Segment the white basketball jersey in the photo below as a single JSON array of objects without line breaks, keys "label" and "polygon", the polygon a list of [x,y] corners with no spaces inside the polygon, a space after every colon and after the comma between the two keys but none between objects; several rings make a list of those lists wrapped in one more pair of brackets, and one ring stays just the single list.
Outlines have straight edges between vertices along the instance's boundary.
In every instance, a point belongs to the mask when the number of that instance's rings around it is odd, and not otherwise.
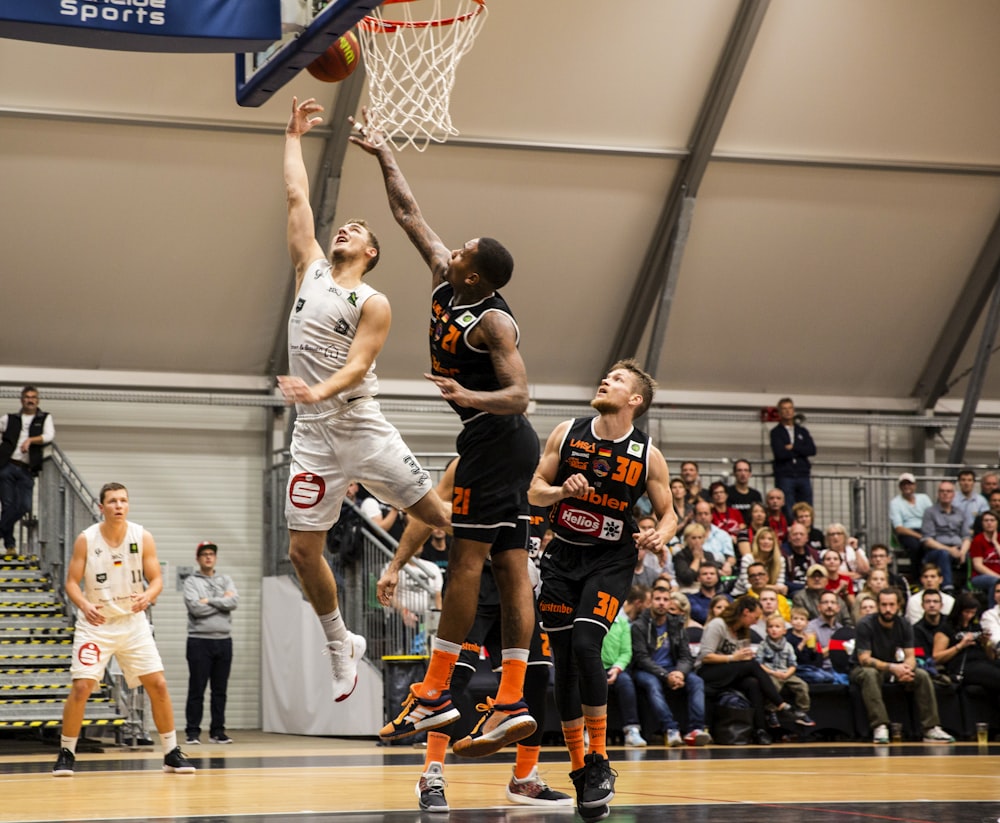
[{"label": "white basketball jersey", "polygon": [[126,536],[119,546],[113,548],[108,545],[101,532],[99,523],[89,526],[83,533],[87,540],[87,555],[84,576],[84,594],[90,603],[103,606],[102,614],[107,620],[132,614],[132,594],[140,594],[145,588],[143,572],[143,526],[127,521]]},{"label": "white basketball jersey", "polygon": [[[323,381],[345,365],[349,348],[353,342],[361,316],[362,305],[378,292],[366,284],[348,290],[336,285],[331,274],[332,266],[327,259],[318,259],[309,265],[290,313],[288,329],[290,375],[299,377],[310,385]],[[348,400],[361,396],[376,396],[378,389],[374,361],[361,383],[318,404],[297,405],[298,411],[308,414],[317,414],[342,407]]]}]

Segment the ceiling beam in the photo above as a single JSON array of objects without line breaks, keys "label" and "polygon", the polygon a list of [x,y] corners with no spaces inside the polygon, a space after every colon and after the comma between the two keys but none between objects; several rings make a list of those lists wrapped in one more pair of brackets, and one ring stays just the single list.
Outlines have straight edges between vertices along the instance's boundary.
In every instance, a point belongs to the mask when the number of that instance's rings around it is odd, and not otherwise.
[{"label": "ceiling beam", "polygon": [[948,381],[985,306],[987,298],[1000,276],[1000,213],[997,218],[961,291],[958,296],[923,369],[911,393],[917,399],[920,411],[933,408],[940,398],[949,392]]},{"label": "ceiling beam", "polygon": [[[769,0],[742,0],[694,127],[687,156],[682,160],[669,192],[605,364],[605,371],[617,360],[635,355],[652,311],[663,302],[657,299],[657,292],[674,292],[680,265],[670,267],[669,263],[674,249],[677,228],[685,198],[695,198],[769,4]],[[660,318],[664,334],[669,312],[661,311]]]}]

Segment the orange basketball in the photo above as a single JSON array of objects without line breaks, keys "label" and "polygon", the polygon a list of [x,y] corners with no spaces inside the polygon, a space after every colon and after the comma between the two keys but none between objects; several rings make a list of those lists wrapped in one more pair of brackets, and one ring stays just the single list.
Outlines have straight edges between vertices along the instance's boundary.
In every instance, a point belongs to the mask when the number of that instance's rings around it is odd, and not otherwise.
[{"label": "orange basketball", "polygon": [[348,32],[336,41],[321,55],[307,67],[307,71],[314,77],[325,82],[338,82],[343,80],[353,73],[359,64],[361,55],[359,41],[352,32]]}]

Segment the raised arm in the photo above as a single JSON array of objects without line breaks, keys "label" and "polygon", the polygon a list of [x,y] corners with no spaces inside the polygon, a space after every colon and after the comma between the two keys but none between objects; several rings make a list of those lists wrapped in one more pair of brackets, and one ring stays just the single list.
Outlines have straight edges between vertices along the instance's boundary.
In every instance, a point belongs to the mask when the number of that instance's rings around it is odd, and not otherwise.
[{"label": "raised arm", "polygon": [[508,316],[500,312],[491,311],[484,314],[470,336],[469,343],[475,347],[488,349],[494,370],[501,388],[493,391],[476,391],[467,389],[453,379],[439,375],[425,374],[439,389],[443,398],[466,408],[471,408],[497,415],[509,415],[522,414],[528,409],[529,395],[525,365],[516,345],[517,339],[516,329]]},{"label": "raised arm", "polygon": [[426,222],[409,186],[398,165],[389,142],[381,132],[372,128],[369,121],[367,108],[362,108],[364,125],[351,117],[350,121],[360,132],[360,136],[352,135],[348,140],[378,159],[383,177],[390,208],[395,219],[415,246],[432,272],[432,286],[436,287],[442,280],[452,253]]},{"label": "raised arm", "polygon": [[323,120],[317,116],[324,109],[313,97],[299,104],[297,98],[293,97],[291,115],[286,128],[286,137],[284,153],[284,175],[288,213],[287,238],[289,253],[296,272],[296,287],[300,286],[306,268],[314,261],[325,257],[325,253],[315,237],[314,217],[310,202],[309,182],[301,147],[301,138]]}]

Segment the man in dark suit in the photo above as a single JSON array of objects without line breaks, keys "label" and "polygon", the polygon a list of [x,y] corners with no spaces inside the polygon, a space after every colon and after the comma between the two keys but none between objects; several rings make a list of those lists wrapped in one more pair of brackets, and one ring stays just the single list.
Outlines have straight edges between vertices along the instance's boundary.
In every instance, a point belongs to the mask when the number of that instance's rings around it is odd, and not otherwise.
[{"label": "man in dark suit", "polygon": [[788,397],[780,399],[777,406],[780,422],[770,432],[770,440],[773,457],[773,471],[776,486],[784,492],[786,517],[791,521],[791,507],[800,502],[813,503],[813,497],[810,474],[811,466],[808,458],[816,455],[816,447],[808,430],[803,426],[796,423],[796,413],[793,401]]}]

